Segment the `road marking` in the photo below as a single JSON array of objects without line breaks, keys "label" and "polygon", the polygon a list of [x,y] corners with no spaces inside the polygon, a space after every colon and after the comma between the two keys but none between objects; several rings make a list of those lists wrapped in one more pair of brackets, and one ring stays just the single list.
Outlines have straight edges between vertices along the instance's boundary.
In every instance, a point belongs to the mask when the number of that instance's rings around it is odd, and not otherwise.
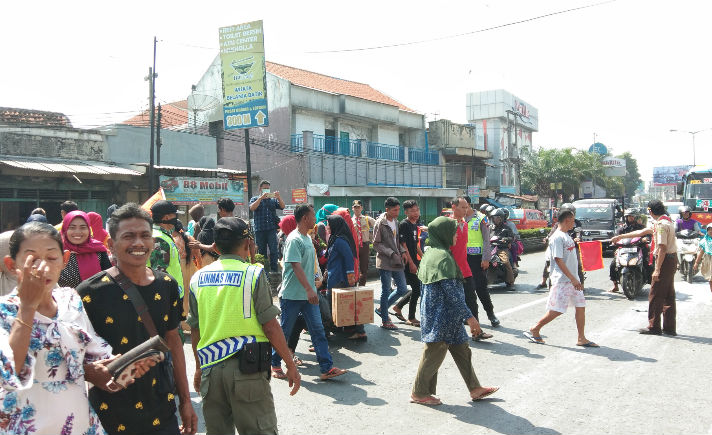
[{"label": "road marking", "polygon": [[549,297],[545,297],[511,308],[502,311],[494,314],[498,317],[501,317],[510,314],[527,308],[547,301]]}]

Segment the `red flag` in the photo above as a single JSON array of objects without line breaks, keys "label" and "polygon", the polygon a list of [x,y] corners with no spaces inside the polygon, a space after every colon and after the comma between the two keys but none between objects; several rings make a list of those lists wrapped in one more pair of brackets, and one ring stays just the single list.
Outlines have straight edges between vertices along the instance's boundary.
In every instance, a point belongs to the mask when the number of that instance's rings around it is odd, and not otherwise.
[{"label": "red flag", "polygon": [[160,200],[165,200],[166,198],[162,187],[159,187],[159,190],[153,195],[145,202],[143,203],[141,207],[150,213],[151,212],[151,208],[154,204]]},{"label": "red flag", "polygon": [[599,270],[604,268],[602,253],[602,243],[599,241],[587,241],[585,242],[579,242],[579,249],[584,272]]}]

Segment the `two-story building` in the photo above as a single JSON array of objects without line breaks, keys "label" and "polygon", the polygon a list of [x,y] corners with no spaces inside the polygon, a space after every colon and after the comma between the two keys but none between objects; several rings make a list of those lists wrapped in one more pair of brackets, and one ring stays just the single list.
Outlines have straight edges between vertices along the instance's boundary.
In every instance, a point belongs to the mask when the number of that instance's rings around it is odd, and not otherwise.
[{"label": "two-story building", "polygon": [[[287,203],[292,203],[291,192],[295,189],[306,189],[309,201],[318,208],[327,203],[350,206],[353,199],[362,199],[366,210],[383,210],[383,202],[387,196],[419,200],[422,214],[431,218],[437,215],[444,201],[455,195],[457,189],[447,188],[443,182],[440,153],[427,148],[424,116],[368,85],[274,63],[267,62],[267,97],[269,109],[269,127],[250,129],[252,185],[255,192],[260,179],[270,179],[273,190],[279,190]],[[223,130],[222,104],[207,104],[208,108],[190,107],[190,101],[222,101],[220,61],[217,57],[195,87],[189,102],[189,125],[206,125],[218,142],[218,164],[225,167],[244,169],[246,165],[243,130]]]}]

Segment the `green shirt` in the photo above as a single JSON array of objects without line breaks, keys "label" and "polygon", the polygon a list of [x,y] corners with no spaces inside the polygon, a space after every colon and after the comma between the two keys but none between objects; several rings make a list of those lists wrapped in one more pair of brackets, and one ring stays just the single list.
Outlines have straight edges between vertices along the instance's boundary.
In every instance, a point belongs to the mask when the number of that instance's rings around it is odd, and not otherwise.
[{"label": "green shirt", "polygon": [[[258,322],[263,325],[273,319],[280,314],[280,309],[273,305],[270,286],[264,272],[258,279],[256,287],[253,293],[253,300]],[[188,325],[192,328],[199,329],[199,323],[198,304],[194,293],[190,290],[189,303],[189,315],[187,321]],[[222,255],[219,259],[236,259],[247,262],[250,261],[235,255]]]},{"label": "green shirt", "polygon": [[284,250],[284,268],[280,298],[291,300],[308,300],[306,291],[298,279],[295,273],[291,263],[299,263],[301,266],[312,289],[316,291],[314,280],[315,261],[315,252],[311,238],[302,234],[297,230],[293,230],[286,239]]}]

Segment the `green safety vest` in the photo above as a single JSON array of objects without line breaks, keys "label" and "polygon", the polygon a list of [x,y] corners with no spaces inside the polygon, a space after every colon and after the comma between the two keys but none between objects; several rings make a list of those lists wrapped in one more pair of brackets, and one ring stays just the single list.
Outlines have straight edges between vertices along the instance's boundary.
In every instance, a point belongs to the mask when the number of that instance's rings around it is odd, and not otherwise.
[{"label": "green safety vest", "polygon": [[[170,250],[170,260],[166,272],[175,279],[178,284],[180,298],[183,298],[184,294],[182,269],[180,263],[180,255],[173,239],[159,228],[154,227],[152,235],[154,239],[159,238],[168,243]],[[149,258],[147,265],[150,268],[152,268]]]},{"label": "green safety vest", "polygon": [[197,349],[201,369],[212,366],[228,358],[240,350],[246,343],[269,342],[255,312],[253,295],[259,277],[263,270],[262,266],[250,264],[237,259],[221,258],[200,270],[191,278],[190,289],[197,302],[200,337]]},{"label": "green safety vest", "polygon": [[467,251],[467,255],[478,255],[482,254],[482,249],[484,244],[483,239],[481,228],[481,217],[477,212],[467,223],[468,232]]}]

